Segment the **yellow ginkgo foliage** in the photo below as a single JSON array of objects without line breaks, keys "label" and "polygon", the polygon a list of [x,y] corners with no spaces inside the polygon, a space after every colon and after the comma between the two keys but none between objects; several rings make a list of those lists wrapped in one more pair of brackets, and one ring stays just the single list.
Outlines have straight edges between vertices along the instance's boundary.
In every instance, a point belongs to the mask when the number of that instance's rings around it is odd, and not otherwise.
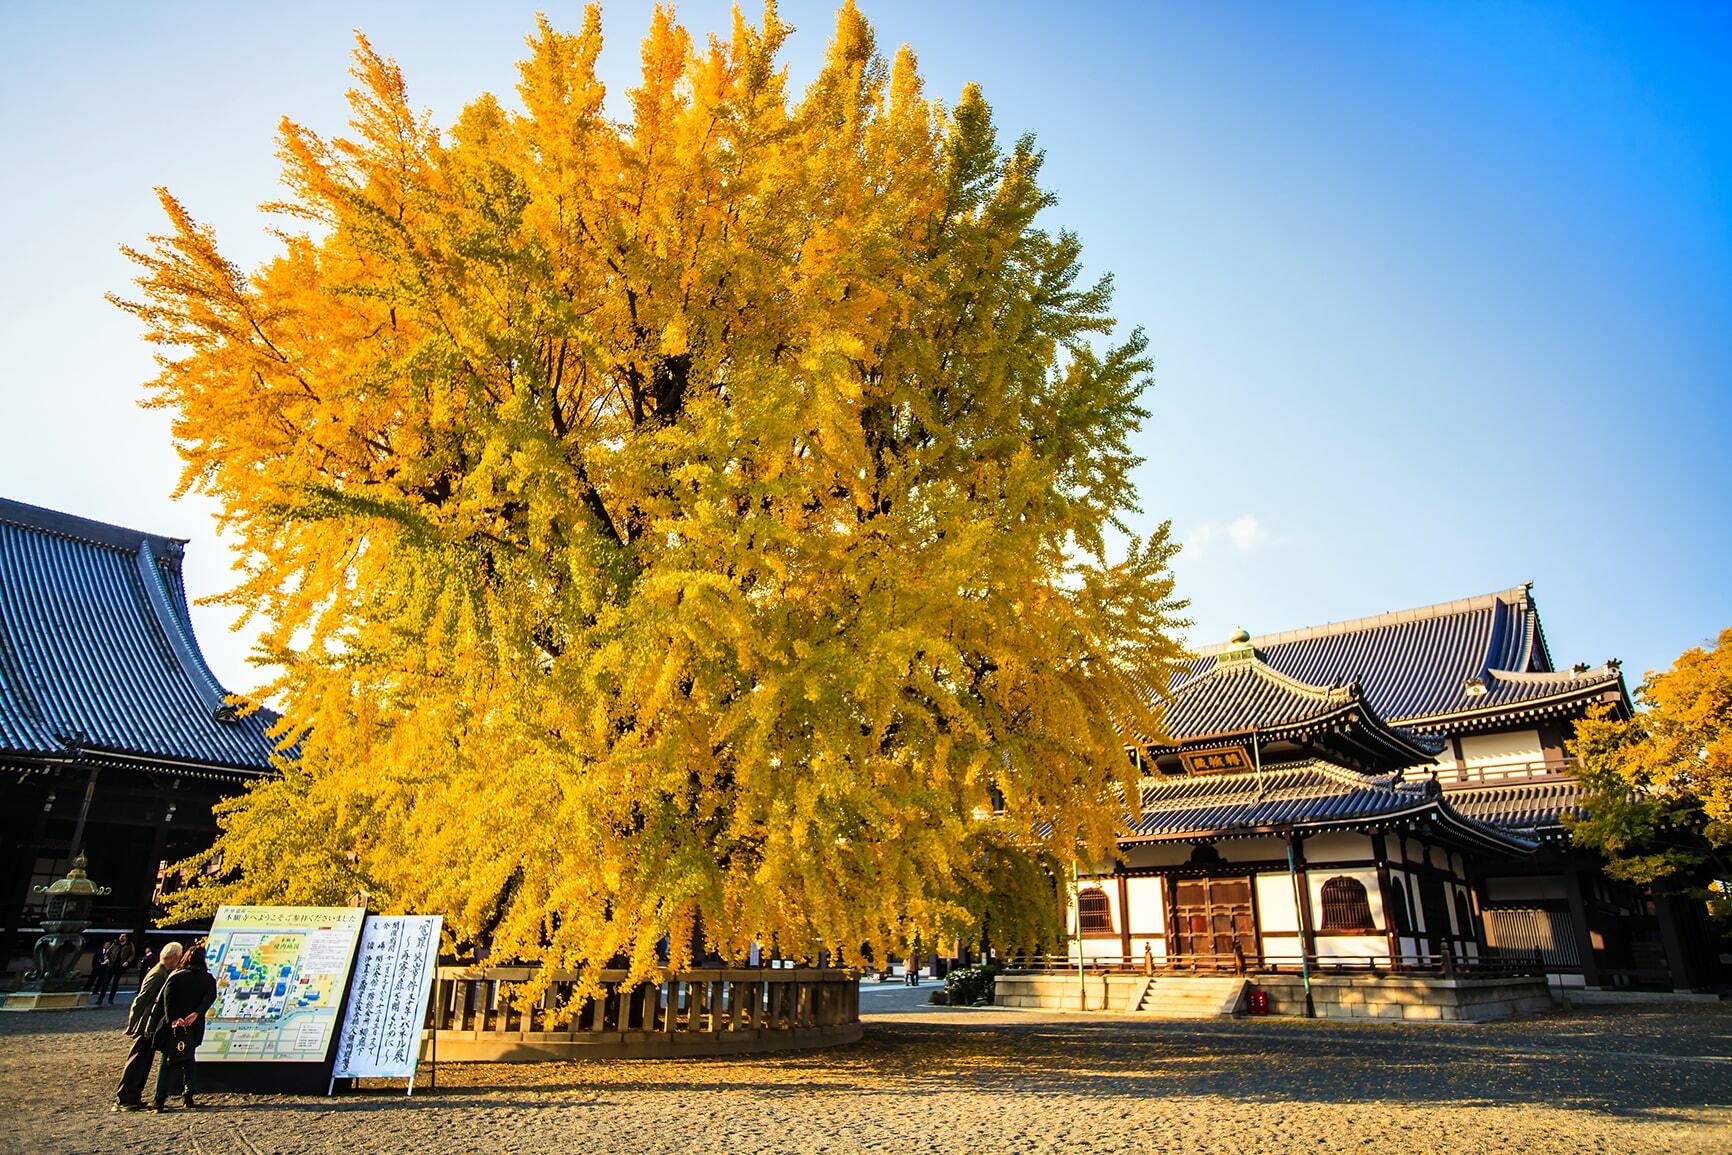
[{"label": "yellow ginkgo foliage", "polygon": [[221,808],[221,880],[177,895],[175,916],[203,913],[220,901],[329,902],[365,890],[378,908],[444,913],[459,947],[589,971],[621,957],[648,974],[664,937],[678,966],[693,944],[737,958],[755,941],[795,958],[880,959],[915,936],[1036,945],[1056,933],[1055,865],[1107,851],[1134,775],[1125,736],[1159,726],[1138,691],[1178,656],[1167,531],[1123,544],[1147,362],[1142,334],[1114,343],[1109,283],[1081,284],[1079,241],[1041,228],[1040,156],[1028,139],[1001,150],[986,103],[972,86],[949,108],[929,99],[907,48],[886,64],[859,12],[843,7],[821,72],[803,95],[789,94],[776,10],[698,45],[665,9],[655,15],[625,124],[604,115],[598,11],[572,36],[540,20],[520,69],[519,108],[483,94],[444,132],[411,107],[398,67],[359,41],[350,135],[332,141],[285,120],[282,253],[248,275],[223,259],[212,234],[164,191],[171,229],[131,256],[143,270],[128,308],[163,351],[151,402],[172,411],[188,487],[215,495],[243,551],[243,578],[227,600],[262,617],[284,714],[282,773]]}]

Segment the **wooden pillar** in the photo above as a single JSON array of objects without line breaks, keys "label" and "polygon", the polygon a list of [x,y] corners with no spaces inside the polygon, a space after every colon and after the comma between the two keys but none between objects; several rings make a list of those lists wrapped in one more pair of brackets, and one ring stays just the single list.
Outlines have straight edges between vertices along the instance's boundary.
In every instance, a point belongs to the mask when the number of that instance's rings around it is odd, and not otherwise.
[{"label": "wooden pillar", "polygon": [[1122,872],[1117,875],[1118,908],[1120,915],[1120,935],[1122,947],[1121,956],[1128,964],[1131,958],[1132,947],[1128,898],[1128,879]]},{"label": "wooden pillar", "polygon": [[1563,870],[1564,879],[1572,927],[1578,944],[1578,952],[1582,961],[1584,983],[1591,988],[1602,985],[1589,927],[1585,900],[1581,887],[1580,872],[1575,864],[1566,860]]},{"label": "wooden pillar", "polygon": [[1677,991],[1691,990],[1693,978],[1688,956],[1678,922],[1676,904],[1673,896],[1656,893],[1653,897],[1660,939],[1667,962],[1672,988]]},{"label": "wooden pillar", "polygon": [[1315,958],[1315,922],[1313,917],[1307,870],[1304,854],[1304,838],[1291,835],[1294,859],[1294,878],[1299,910],[1301,951],[1308,958]]},{"label": "wooden pillar", "polygon": [[[1380,902],[1385,928],[1391,971],[1398,971],[1402,969],[1400,953],[1399,930],[1392,917],[1391,895],[1393,886],[1389,871],[1387,840],[1385,834],[1379,833],[1373,837],[1373,842],[1380,896]],[[1408,907],[1403,894],[1403,910]]]}]

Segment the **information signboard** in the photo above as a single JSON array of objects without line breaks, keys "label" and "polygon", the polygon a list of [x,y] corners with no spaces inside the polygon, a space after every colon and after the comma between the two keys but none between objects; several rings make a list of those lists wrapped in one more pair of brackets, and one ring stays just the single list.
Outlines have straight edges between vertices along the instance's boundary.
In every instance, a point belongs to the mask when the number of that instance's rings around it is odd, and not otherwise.
[{"label": "information signboard", "polygon": [[413,1078],[419,1057],[421,1035],[436,966],[442,916],[368,916],[363,927],[352,987],[339,1040],[333,1078],[376,1077]]},{"label": "information signboard", "polygon": [[205,1036],[198,1054],[199,1063],[322,1063],[329,1053],[365,912],[354,907],[279,907],[225,906],[219,907],[207,939],[207,962],[217,984],[217,998],[208,1015]]}]

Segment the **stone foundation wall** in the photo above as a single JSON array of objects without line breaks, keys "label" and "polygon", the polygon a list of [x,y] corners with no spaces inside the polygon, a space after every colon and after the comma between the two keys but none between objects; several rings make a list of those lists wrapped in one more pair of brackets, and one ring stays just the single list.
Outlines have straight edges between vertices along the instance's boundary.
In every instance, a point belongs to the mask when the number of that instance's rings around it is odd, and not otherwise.
[{"label": "stone foundation wall", "polygon": [[[1545,978],[1445,978],[1410,975],[1378,974],[1374,975],[1319,975],[1312,978],[1313,1004],[1317,1017],[1337,1019],[1477,1022],[1490,1021],[1549,1011],[1555,1004]],[[1302,1015],[1304,988],[1300,975],[1253,975],[1251,988],[1268,993],[1273,1014]]]},{"label": "stone foundation wall", "polygon": [[[1317,1017],[1356,1020],[1483,1022],[1552,1010],[1554,999],[1544,978],[1445,978],[1411,975],[1376,974],[1372,975],[1317,975],[1312,980],[1313,1004]],[[996,981],[995,1003],[1000,1006],[1025,1009],[1122,1012],[1131,1010],[1147,979],[1135,974],[1090,974],[1082,981],[1074,974],[1000,975]],[[1304,985],[1299,975],[1250,975],[1251,989],[1269,994],[1272,1014],[1302,1015]]]},{"label": "stone foundation wall", "polygon": [[506,1033],[465,1031],[440,1031],[435,1045],[431,1031],[422,1032],[421,1059],[428,1062],[436,1055],[440,1062],[537,1062],[569,1060],[717,1056],[825,1048],[858,1042],[864,1033],[861,1023],[777,1030],[733,1030],[666,1033],[633,1031],[583,1032],[579,1034],[544,1032]]},{"label": "stone foundation wall", "polygon": [[994,1005],[1014,1008],[1079,1011],[1130,1011],[1148,980],[1141,975],[1090,973],[1081,981],[1075,973],[1054,974],[1000,975],[995,981]]}]

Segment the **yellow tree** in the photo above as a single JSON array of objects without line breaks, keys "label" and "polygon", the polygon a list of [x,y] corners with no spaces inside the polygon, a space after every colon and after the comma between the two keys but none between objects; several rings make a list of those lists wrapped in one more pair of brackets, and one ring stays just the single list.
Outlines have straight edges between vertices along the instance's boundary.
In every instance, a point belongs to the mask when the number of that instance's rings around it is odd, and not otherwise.
[{"label": "yellow tree", "polygon": [[1602,711],[1578,723],[1570,751],[1578,758],[1587,815],[1571,823],[1573,841],[1604,853],[1613,877],[1706,895],[1717,913],[1732,927],[1732,907],[1725,888],[1732,879],[1732,628],[1722,631],[1715,645],[1686,650],[1668,670],[1652,673],[1635,694],[1642,709],[1628,719],[1617,719]]},{"label": "yellow tree", "polygon": [[227,600],[261,616],[294,759],[221,812],[223,881],[182,895],[180,916],[233,900],[332,901],[362,889],[390,908],[444,912],[460,944],[491,940],[494,955],[589,969],[622,955],[646,974],[665,935],[679,965],[693,937],[733,958],[757,940],[796,958],[893,950],[916,934],[1034,945],[1054,935],[1053,864],[1107,849],[1132,775],[1124,734],[1159,725],[1135,687],[1178,655],[1167,529],[1108,554],[1134,499],[1130,445],[1149,368],[1141,333],[1114,344],[1109,282],[1081,284],[1078,239],[1041,228],[1040,155],[1028,138],[1002,149],[982,95],[970,86],[951,109],[928,98],[908,48],[886,63],[853,5],[842,8],[820,75],[796,98],[776,57],[789,32],[773,10],[701,45],[658,9],[623,125],[604,116],[598,11],[571,35],[538,21],[512,109],[484,94],[444,133],[411,107],[399,69],[359,40],[350,135],[331,141],[285,119],[282,253],[248,275],[225,261],[211,232],[162,191],[171,229],[131,256],[142,269],[129,309],[163,349],[150,403],[172,410],[187,487],[216,495],[244,551],[244,578]]}]

